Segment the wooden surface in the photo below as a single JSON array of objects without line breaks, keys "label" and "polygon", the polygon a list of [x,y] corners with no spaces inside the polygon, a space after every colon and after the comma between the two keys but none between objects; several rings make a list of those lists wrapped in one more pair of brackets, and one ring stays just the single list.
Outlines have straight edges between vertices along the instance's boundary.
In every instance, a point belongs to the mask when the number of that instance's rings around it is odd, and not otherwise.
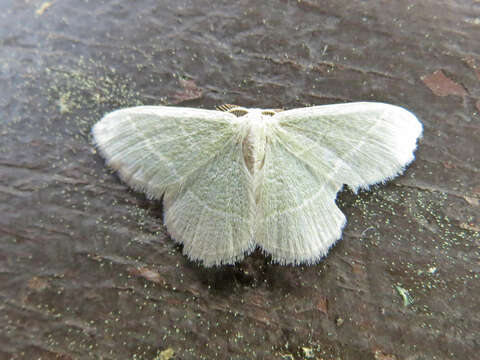
[{"label": "wooden surface", "polygon": [[[479,348],[480,238],[480,157],[480,3],[476,1],[204,1],[20,1],[0,1],[0,329],[0,359],[475,359]],[[425,127],[416,160],[404,175],[387,184],[356,195],[344,190],[337,201],[349,220],[342,239],[319,265],[307,267],[283,267],[269,263],[269,259],[258,251],[237,266],[206,270],[188,261],[163,228],[161,202],[148,201],[142,194],[134,193],[108,170],[91,145],[90,128],[103,114],[117,108],[145,104],[165,104],[209,108],[228,102],[249,107],[285,108],[360,100],[381,101],[403,106],[418,115]],[[406,307],[400,292],[406,290],[414,302]]]}]

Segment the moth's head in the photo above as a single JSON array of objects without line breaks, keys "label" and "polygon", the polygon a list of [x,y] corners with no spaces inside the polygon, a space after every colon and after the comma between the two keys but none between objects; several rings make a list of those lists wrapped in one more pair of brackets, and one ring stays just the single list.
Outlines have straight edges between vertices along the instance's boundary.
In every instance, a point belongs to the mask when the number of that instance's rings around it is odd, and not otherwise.
[{"label": "moth's head", "polygon": [[246,108],[236,105],[226,104],[217,107],[217,110],[231,113],[238,117],[249,116],[247,115],[259,117],[268,116],[270,117],[273,116],[277,113],[283,111],[283,109],[268,109],[250,108]]}]

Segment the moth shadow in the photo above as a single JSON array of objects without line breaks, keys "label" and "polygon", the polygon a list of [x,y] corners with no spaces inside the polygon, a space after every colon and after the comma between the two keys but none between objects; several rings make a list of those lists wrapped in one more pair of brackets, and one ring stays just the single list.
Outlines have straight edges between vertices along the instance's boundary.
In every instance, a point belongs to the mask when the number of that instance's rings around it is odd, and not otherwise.
[{"label": "moth shadow", "polygon": [[[247,293],[251,293],[252,290],[273,294],[275,296],[281,296],[288,293],[299,293],[298,287],[305,269],[311,267],[288,265],[283,265],[272,262],[271,256],[265,254],[259,249],[257,249],[242,261],[234,265],[226,265],[210,268],[206,268],[199,264],[191,262],[187,260],[185,265],[190,271],[191,276],[202,285],[202,287],[218,296],[228,298],[233,294],[240,295]],[[314,267],[319,266],[323,268],[324,264],[311,265]],[[319,271],[313,269],[312,267],[311,271]]]},{"label": "moth shadow", "polygon": [[[237,291],[242,288],[247,288],[256,287],[263,277],[262,270],[265,266],[266,258],[259,252],[255,251],[246,259],[238,263],[231,265],[224,265],[207,268],[198,263],[191,262],[187,260],[185,266],[191,270],[197,280],[213,292],[220,293],[230,294]],[[182,244],[177,246],[182,249]]]}]

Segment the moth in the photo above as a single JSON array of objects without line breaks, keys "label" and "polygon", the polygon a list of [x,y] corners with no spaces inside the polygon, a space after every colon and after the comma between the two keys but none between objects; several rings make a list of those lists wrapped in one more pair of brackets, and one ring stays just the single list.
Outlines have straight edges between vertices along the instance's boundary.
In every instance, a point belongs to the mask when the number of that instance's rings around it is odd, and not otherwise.
[{"label": "moth", "polygon": [[258,247],[271,256],[273,261],[282,264],[312,264],[318,262],[341,236],[347,219],[335,204],[337,194],[345,184],[355,192],[359,189],[368,189],[370,185],[385,182],[400,174],[413,159],[418,139],[422,133],[422,125],[415,115],[403,108],[385,103],[355,102],[284,110],[247,108],[231,105],[222,106],[217,110],[162,106],[143,106],[121,109],[107,114],[92,129],[95,144],[109,167],[117,171],[121,179],[135,190],[143,192],[151,199],[163,199],[165,225],[172,238],[183,245],[183,251],[191,260],[199,261],[206,267],[237,262]]}]

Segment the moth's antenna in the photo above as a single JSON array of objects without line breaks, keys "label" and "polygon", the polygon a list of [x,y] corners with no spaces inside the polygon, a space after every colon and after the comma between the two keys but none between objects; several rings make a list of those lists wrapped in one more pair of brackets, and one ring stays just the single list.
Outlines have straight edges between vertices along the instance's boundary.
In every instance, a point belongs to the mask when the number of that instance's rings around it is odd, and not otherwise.
[{"label": "moth's antenna", "polygon": [[224,105],[217,106],[216,109],[220,111],[227,112],[231,113],[238,117],[240,117],[248,113],[248,110],[242,107],[236,105],[228,104],[222,104]]},{"label": "moth's antenna", "polygon": [[219,111],[227,112],[235,108],[238,108],[239,106],[231,104],[223,104],[215,107]]},{"label": "moth's antenna", "polygon": [[283,111],[283,109],[267,109],[263,111],[262,110],[262,115],[273,116],[277,113]]}]

